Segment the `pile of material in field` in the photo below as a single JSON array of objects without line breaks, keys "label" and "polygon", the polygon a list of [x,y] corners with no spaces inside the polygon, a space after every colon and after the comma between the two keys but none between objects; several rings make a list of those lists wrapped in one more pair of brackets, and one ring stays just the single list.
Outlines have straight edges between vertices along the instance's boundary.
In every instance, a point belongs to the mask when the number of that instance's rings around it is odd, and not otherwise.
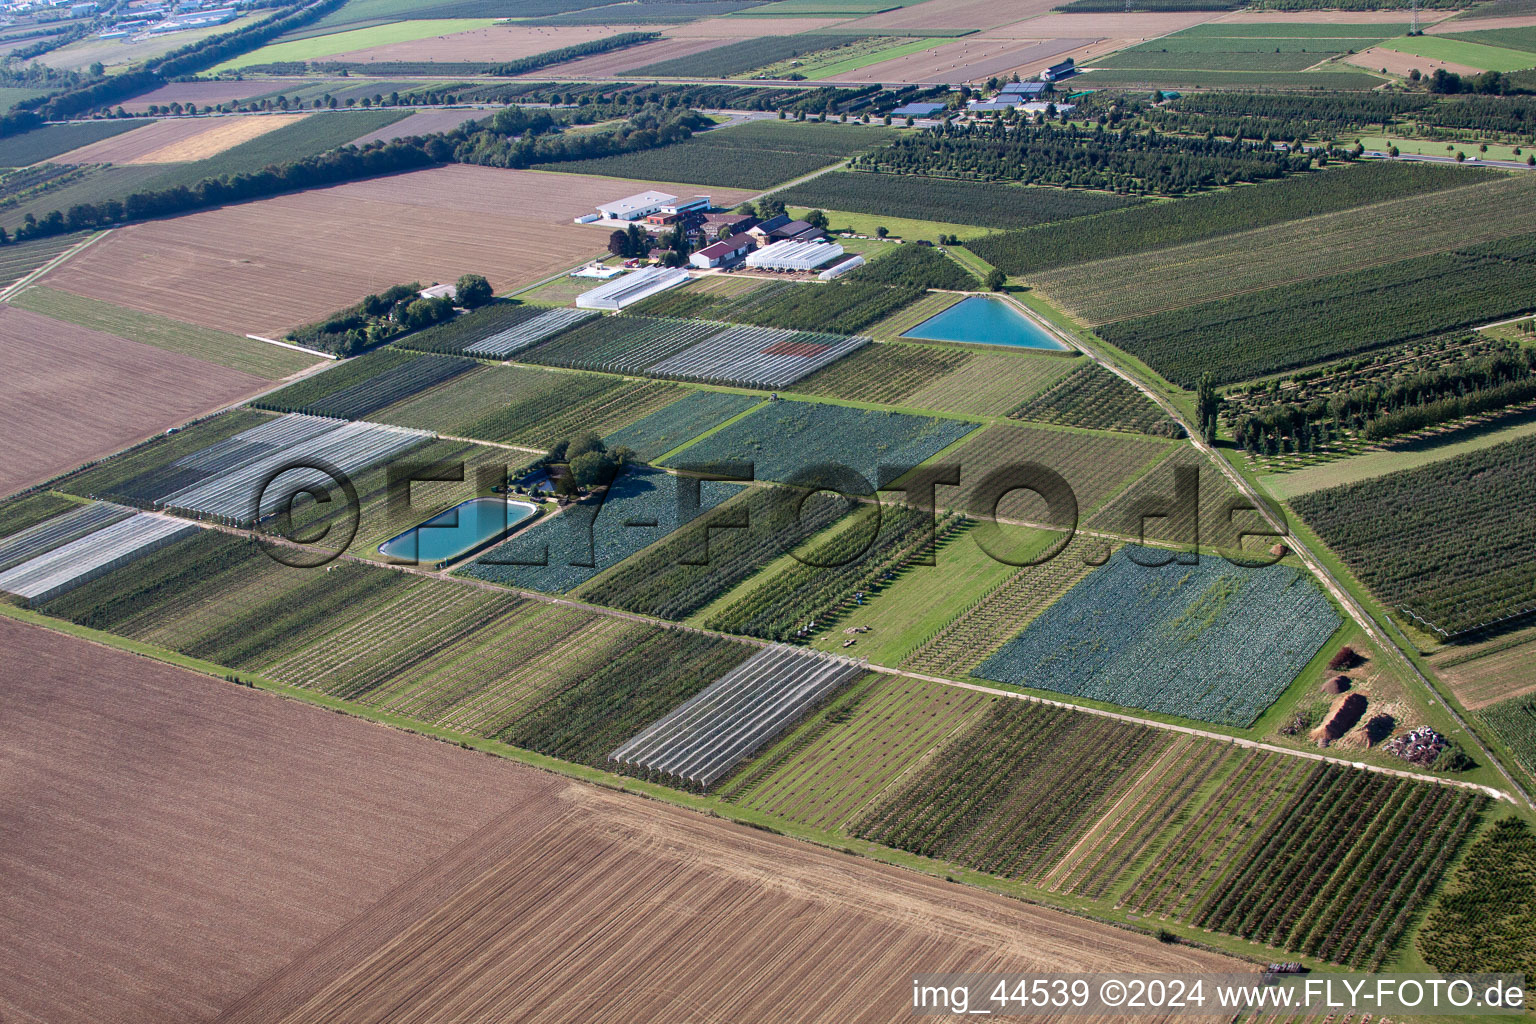
[{"label": "pile of material in field", "polygon": [[1304,572],[1282,565],[1247,570],[1208,556],[1195,565],[1179,564],[1171,552],[1128,546],[1086,578],[975,671],[984,678],[1237,727],[1248,727],[1285,689],[1339,626],[1338,613]]}]

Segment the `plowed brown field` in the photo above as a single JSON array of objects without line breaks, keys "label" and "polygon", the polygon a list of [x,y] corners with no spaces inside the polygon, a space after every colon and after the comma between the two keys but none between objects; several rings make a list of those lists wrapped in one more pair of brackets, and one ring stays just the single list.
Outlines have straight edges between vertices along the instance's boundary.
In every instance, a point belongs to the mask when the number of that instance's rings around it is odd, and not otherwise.
[{"label": "plowed brown field", "polygon": [[[634,194],[654,184],[595,177],[453,165],[236,205],[122,228],[47,277],[50,286],[233,333],[273,336],[355,302],[364,295],[403,281],[451,281],[467,271],[485,274],[497,291],[536,281],[604,250],[608,232],[571,221],[601,202]],[[718,204],[730,207],[751,193],[741,189],[706,188]],[[694,185],[653,185],[683,196],[696,193]]]},{"label": "plowed brown field", "polygon": [[178,82],[169,84],[123,102],[123,106],[129,113],[143,113],[150,105],[167,106],[174,102],[185,104],[191,102],[200,107],[232,101],[238,101],[275,92],[282,92],[291,87],[296,89],[311,83],[302,79],[264,78],[260,79]]},{"label": "plowed brown field", "polygon": [[0,671],[8,720],[0,745],[10,784],[0,811],[0,919],[0,1015],[66,1024],[76,1021],[409,1022],[906,1021],[912,971],[954,970],[1238,970],[1233,961],[646,801],[309,708],[0,618],[0,641],[11,655]]},{"label": "plowed brown field", "polygon": [[[630,69],[662,61],[688,56],[736,41],[730,38],[689,37],[685,38],[665,38],[616,51],[589,56],[558,66],[561,77],[602,77],[622,73]],[[548,69],[529,73],[522,77],[548,79]]]},{"label": "plowed brown field", "polygon": [[270,381],[188,356],[66,323],[9,306],[0,306],[0,363],[7,373],[0,391],[0,423],[6,424],[5,451],[0,457],[0,496],[47,479],[80,464],[141,440],[192,417],[271,387]]}]

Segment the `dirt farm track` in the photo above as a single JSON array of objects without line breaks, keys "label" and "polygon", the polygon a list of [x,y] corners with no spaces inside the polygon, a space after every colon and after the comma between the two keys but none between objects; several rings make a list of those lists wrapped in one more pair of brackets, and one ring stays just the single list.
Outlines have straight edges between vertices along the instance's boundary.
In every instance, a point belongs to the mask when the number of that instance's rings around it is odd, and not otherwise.
[{"label": "dirt farm track", "polygon": [[1221,970],[1231,961],[582,783],[245,689],[0,616],[0,694],[8,727],[0,733],[0,1020],[70,1022],[569,1021],[905,1021],[910,972],[946,970],[1100,970],[1131,963],[1146,971]]},{"label": "dirt farm track", "polygon": [[[483,273],[498,291],[535,281],[605,250],[608,233],[599,227],[572,224],[574,216],[592,211],[596,204],[656,187],[690,196],[695,186],[454,165],[276,197],[121,228],[48,275],[44,284],[109,302],[241,335],[251,333],[271,337],[357,302],[362,296],[405,281],[453,281],[466,272]],[[719,206],[733,206],[751,193],[742,189],[704,188]]]}]

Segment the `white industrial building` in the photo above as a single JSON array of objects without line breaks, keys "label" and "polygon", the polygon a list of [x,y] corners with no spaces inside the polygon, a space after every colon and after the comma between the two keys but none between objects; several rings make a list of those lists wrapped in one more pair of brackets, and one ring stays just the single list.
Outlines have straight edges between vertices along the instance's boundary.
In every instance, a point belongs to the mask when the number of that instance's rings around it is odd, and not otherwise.
[{"label": "white industrial building", "polygon": [[653,214],[677,215],[691,212],[708,210],[712,204],[709,196],[693,196],[681,201],[677,196],[657,191],[648,191],[603,204],[599,204],[596,208],[602,220],[630,222],[643,219]]},{"label": "white industrial building", "polygon": [[748,266],[757,269],[788,271],[807,271],[814,270],[844,255],[844,249],[838,244],[820,240],[805,242],[787,239],[758,250],[748,255],[745,262]]},{"label": "white industrial building", "polygon": [[633,221],[642,219],[650,214],[659,212],[666,206],[677,202],[677,196],[657,191],[648,191],[596,206],[597,210],[603,219],[615,221]]},{"label": "white industrial building", "polygon": [[576,305],[583,309],[618,310],[652,295],[684,283],[689,279],[686,271],[679,268],[648,267],[639,269],[587,291],[577,298]]}]

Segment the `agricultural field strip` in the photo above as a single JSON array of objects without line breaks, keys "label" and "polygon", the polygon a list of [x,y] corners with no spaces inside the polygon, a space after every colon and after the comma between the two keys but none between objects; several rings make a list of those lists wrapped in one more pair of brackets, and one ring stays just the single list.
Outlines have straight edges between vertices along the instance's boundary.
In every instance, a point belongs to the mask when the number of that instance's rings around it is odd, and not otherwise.
[{"label": "agricultural field strip", "polygon": [[785,387],[872,341],[869,337],[832,335],[767,327],[736,326],[720,332],[649,368],[651,373],[694,381],[726,383],[739,382],[768,388]]},{"label": "agricultural field strip", "polygon": [[1152,761],[1138,777],[1126,785],[1119,798],[1085,829],[1082,838],[1062,855],[1053,868],[1042,876],[1039,884],[1050,891],[1058,891],[1063,876],[1094,853],[1100,840],[1100,834],[1134,813],[1143,788],[1154,786],[1187,755],[1195,743],[1192,737],[1179,737],[1167,746],[1158,758]]},{"label": "agricultural field strip", "polygon": [[331,464],[344,473],[354,473],[413,447],[432,436],[429,432],[365,422],[344,422],[320,420],[333,428],[299,442],[220,469],[200,482],[172,491],[154,500],[156,507],[247,522],[276,510],[284,499],[284,493],[272,493],[259,510],[255,507],[261,485],[275,472],[286,477],[281,492],[291,491],[293,477],[302,474],[306,482],[324,487],[325,471],[316,467],[317,461]]},{"label": "agricultural field strip", "polygon": [[197,529],[194,524],[153,513],[136,513],[128,518],[111,524],[32,558],[0,574],[0,590],[40,603],[105,574],[171,543]]},{"label": "agricultural field strip", "polygon": [[[111,233],[110,229],[98,232],[85,239],[73,244],[47,259],[42,265],[32,268],[19,279],[0,289],[0,302],[4,302],[16,293],[28,286],[33,282],[61,266],[87,248],[93,245]],[[43,241],[38,247],[49,244]]]},{"label": "agricultural field strip", "polygon": [[[1418,781],[1482,792],[1499,799],[1510,800],[1510,795],[1475,783],[1363,763],[1275,745],[1193,727],[1175,724],[995,687],[872,663],[860,665],[858,670],[907,677],[987,695],[1044,704],[1172,732],[1214,740],[1255,751],[1332,764]],[[452,583],[499,594],[512,594],[532,602],[597,614],[607,618],[692,632],[770,650],[784,648],[758,639],[678,623],[553,594],[451,575],[447,572],[408,566],[387,569],[354,555],[344,554],[340,559],[368,567],[372,571],[398,572]],[[235,528],[210,523],[186,523],[188,527],[245,535]]]},{"label": "agricultural field strip", "polygon": [[465,354],[486,357],[505,358],[515,352],[531,346],[597,315],[595,311],[577,309],[559,308],[538,315],[527,321],[492,335],[465,348]]},{"label": "agricultural field strip", "polygon": [[[1102,324],[1299,282],[1399,262],[1406,259],[1536,231],[1536,178],[1520,175],[1422,195],[1394,199],[1134,255],[1112,257],[1030,275],[1033,283],[1092,324]],[[1119,281],[1128,286],[1108,289],[1104,283]],[[1130,286],[1129,282],[1148,282],[1148,286]]]},{"label": "agricultural field strip", "polygon": [[134,514],[134,509],[108,502],[97,501],[69,510],[10,536],[0,541],[0,571],[6,570]]},{"label": "agricultural field strip", "polygon": [[809,654],[793,648],[777,647],[760,652],[615,750],[609,759],[682,778],[708,787],[734,767],[795,722],[814,703],[864,670],[859,665],[829,656]]}]

